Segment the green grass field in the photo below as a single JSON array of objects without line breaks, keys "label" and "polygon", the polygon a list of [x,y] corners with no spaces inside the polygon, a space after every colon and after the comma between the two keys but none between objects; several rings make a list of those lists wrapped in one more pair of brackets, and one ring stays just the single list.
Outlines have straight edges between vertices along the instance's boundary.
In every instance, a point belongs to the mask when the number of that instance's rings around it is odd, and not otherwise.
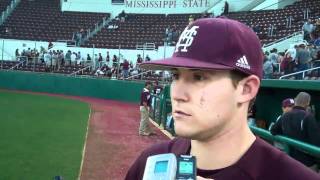
[{"label": "green grass field", "polygon": [[66,180],[72,180],[77,179],[79,173],[88,120],[90,109],[88,104],[79,101],[41,95],[35,95],[9,92],[0,90],[0,179],[9,180],[49,180],[58,175],[62,176]]}]

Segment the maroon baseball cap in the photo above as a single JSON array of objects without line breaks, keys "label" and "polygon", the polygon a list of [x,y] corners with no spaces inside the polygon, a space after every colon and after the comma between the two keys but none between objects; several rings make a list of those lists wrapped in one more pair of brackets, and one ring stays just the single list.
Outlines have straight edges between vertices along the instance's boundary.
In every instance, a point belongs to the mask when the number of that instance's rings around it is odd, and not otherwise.
[{"label": "maroon baseball cap", "polygon": [[288,98],[282,101],[282,107],[285,107],[283,108],[288,107],[293,107],[294,105],[294,99],[290,98]]},{"label": "maroon baseball cap", "polygon": [[237,21],[225,18],[204,18],[195,21],[185,28],[185,29],[181,34],[175,48],[174,53],[171,58],[169,58],[142,63],[140,66],[145,69],[157,69],[162,70],[176,68],[201,69],[232,70],[237,70],[249,75],[252,74],[258,76],[261,80],[262,74],[263,56],[260,41],[255,33],[247,26]]}]

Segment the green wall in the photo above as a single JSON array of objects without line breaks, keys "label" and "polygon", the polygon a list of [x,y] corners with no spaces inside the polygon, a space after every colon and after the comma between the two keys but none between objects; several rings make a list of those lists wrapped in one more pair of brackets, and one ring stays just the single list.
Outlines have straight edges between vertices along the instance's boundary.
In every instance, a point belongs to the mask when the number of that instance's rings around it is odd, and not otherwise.
[{"label": "green wall", "polygon": [[[283,99],[290,98],[295,98],[298,93],[302,91],[308,92],[311,96],[311,105],[313,105],[315,110],[315,115],[317,120],[320,121],[320,81],[310,81],[288,80],[262,80],[261,88],[258,93],[257,98],[255,103],[257,108],[256,118],[259,119],[265,120],[268,127],[271,122],[275,121],[278,116],[282,114],[281,104]],[[165,96],[170,99],[169,88],[165,92]]]},{"label": "green wall", "polygon": [[[125,81],[111,80],[100,78],[89,78],[73,77],[56,74],[42,73],[36,73],[13,71],[0,71],[0,88],[6,89],[31,91],[40,92],[46,92],[50,93],[92,97],[138,103],[140,98],[140,93],[144,85],[143,83]],[[272,121],[273,121],[282,113],[281,106],[282,100],[286,98],[293,98],[301,91],[305,91],[311,94],[312,98],[311,104],[315,107],[316,117],[320,122],[320,81],[309,81],[287,80],[263,80],[256,100],[257,110],[257,119],[262,119],[267,121],[267,126]],[[165,94],[169,95],[169,89],[167,89]]]},{"label": "green wall", "polygon": [[50,93],[70,95],[79,96],[83,96],[99,98],[115,100],[138,103],[140,99],[140,93],[144,86],[144,84],[142,83],[125,81],[111,80],[100,78],[86,78],[66,76],[58,74],[40,73],[36,73],[13,71],[0,71],[0,88],[14,90],[21,90],[39,92],[46,92]]}]

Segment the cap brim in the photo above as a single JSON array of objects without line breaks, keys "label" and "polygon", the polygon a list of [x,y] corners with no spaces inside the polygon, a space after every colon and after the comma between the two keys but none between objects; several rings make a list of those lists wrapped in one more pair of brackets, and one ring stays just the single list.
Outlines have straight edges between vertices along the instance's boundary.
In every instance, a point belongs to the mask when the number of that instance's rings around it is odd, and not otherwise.
[{"label": "cap brim", "polygon": [[226,65],[209,63],[189,58],[181,57],[171,57],[173,58],[168,58],[160,60],[155,60],[147,62],[140,64],[140,67],[144,69],[155,70],[169,70],[177,68],[195,69],[220,70],[231,70],[235,68],[227,66]]}]

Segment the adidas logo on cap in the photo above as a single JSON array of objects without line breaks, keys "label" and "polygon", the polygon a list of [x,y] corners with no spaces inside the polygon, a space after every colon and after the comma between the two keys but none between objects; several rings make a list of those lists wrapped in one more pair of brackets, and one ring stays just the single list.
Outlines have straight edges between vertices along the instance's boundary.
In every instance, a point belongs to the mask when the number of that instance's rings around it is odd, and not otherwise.
[{"label": "adidas logo on cap", "polygon": [[241,57],[241,58],[237,60],[236,65],[237,67],[246,68],[244,69],[249,69],[249,71],[251,67],[250,66],[248,63],[246,56],[245,56]]}]

